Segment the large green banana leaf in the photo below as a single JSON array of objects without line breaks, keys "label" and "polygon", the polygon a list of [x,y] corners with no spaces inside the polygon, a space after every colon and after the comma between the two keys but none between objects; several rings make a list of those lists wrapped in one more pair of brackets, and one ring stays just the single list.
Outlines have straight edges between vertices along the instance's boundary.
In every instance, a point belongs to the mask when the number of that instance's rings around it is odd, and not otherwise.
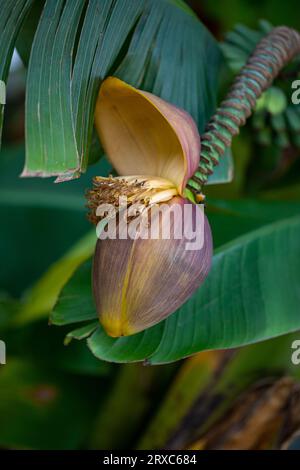
[{"label": "large green banana leaf", "polygon": [[[231,348],[267,339],[300,329],[299,303],[300,299],[300,246],[299,242],[300,224],[300,216],[293,216],[264,226],[238,238],[218,249],[215,255],[212,269],[206,281],[191,298],[179,310],[164,321],[146,331],[132,336],[115,339],[108,337],[101,327],[93,323],[92,328],[81,327],[68,336],[77,338],[88,337],[88,344],[93,353],[99,358],[110,361],[123,362],[144,360],[152,364],[170,362],[203,350]],[[52,317],[53,323],[66,324],[97,318],[91,294],[90,261],[82,265],[62,291]]]},{"label": "large green banana leaf", "polygon": [[[184,108],[192,114],[202,132],[215,107],[221,63],[220,47],[183,0],[45,0],[3,0],[1,6],[2,15],[0,21],[0,43],[9,45],[0,51],[0,79],[6,83],[13,49],[17,48],[28,70],[26,94],[26,160],[23,176],[57,176],[59,181],[77,177],[86,170],[88,163],[101,155],[99,144],[93,156],[93,120],[95,100],[102,80],[108,75],[115,75],[138,87],[148,90]],[[211,179],[212,184],[229,181],[232,177],[232,159],[228,151],[218,169]],[[4,106],[0,106],[0,130],[2,126]]]}]

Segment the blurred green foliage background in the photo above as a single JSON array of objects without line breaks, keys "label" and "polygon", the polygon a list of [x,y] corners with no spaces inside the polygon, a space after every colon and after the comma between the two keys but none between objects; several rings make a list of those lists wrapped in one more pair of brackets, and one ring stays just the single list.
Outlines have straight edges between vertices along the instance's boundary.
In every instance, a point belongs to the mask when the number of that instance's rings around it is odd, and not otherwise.
[{"label": "blurred green foliage background", "polygon": [[[90,229],[85,214],[84,190],[90,186],[92,175],[109,172],[109,166],[104,160],[93,165],[80,179],[62,184],[53,184],[52,179],[19,179],[24,163],[24,91],[26,72],[21,66],[12,71],[9,86],[0,162],[0,338],[7,343],[7,365],[0,365],[0,448],[62,449],[127,447],[155,445],[156,440],[151,438],[155,432],[154,416],[160,421],[164,415],[163,406],[174,399],[187,412],[212,375],[214,368],[209,355],[208,362],[199,362],[188,382],[183,382],[182,401],[172,398],[189,366],[186,361],[170,365],[147,368],[137,365],[121,366],[102,362],[94,358],[83,342],[72,341],[67,347],[63,342],[68,329],[48,326],[46,318],[24,325],[14,324],[19,303],[27,291],[52,263],[58,259]],[[231,184],[212,186],[207,189],[208,201],[214,198],[230,200],[242,197],[260,198],[265,201],[282,200],[300,202],[300,168],[299,147],[279,147],[272,139],[267,145],[256,140],[254,124],[252,120],[234,141],[235,179]],[[188,3],[218,40],[223,41],[226,33],[239,22],[256,30],[259,19],[263,18],[275,25],[285,24],[300,30],[299,1],[283,2],[279,0],[189,0]],[[230,227],[224,214],[210,215],[217,246],[221,245],[237,235],[251,229],[251,223],[245,216],[243,228],[240,219],[230,218]],[[254,366],[251,375],[245,366],[245,375],[233,374],[230,384],[235,383],[236,396],[241,389],[259,376],[268,375],[264,365]],[[288,349],[291,340],[275,343],[283,362],[270,365],[272,375],[282,374],[289,360]],[[177,421],[167,424],[157,445],[164,445],[183,416],[178,416]],[[240,362],[248,365],[262,354],[258,351]],[[231,79],[228,71],[220,90],[220,97]],[[266,357],[272,357],[273,346],[267,347]],[[169,416],[174,412],[171,405]]]}]

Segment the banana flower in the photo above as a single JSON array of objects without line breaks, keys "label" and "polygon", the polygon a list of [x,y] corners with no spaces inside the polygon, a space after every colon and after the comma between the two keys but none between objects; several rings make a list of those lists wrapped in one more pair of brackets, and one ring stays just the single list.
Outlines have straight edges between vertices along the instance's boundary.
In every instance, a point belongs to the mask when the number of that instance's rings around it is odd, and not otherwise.
[{"label": "banana flower", "polygon": [[[107,333],[113,337],[132,335],[161,321],[182,305],[205,279],[210,269],[212,254],[212,241],[209,223],[203,213],[201,228],[197,227],[198,216],[203,209],[186,198],[185,185],[199,165],[200,139],[196,125],[189,114],[154,95],[137,89],[114,77],[109,77],[101,85],[95,111],[95,126],[106,154],[119,177],[96,177],[92,188],[87,194],[90,220],[96,224],[102,219],[96,209],[102,205],[115,207],[119,212],[113,217],[116,225],[120,227],[120,198],[125,197],[127,206],[144,207],[147,215],[153,209],[150,222],[138,231],[139,237],[120,237],[120,229],[115,239],[108,238],[98,239],[93,261],[93,292],[100,321]],[[187,244],[196,228],[201,231],[202,243],[198,249],[187,249]],[[163,224],[169,221],[171,238],[165,239],[162,235]],[[156,237],[144,237],[140,235],[147,230],[156,229]],[[163,213],[159,210],[162,205],[167,208]]]}]

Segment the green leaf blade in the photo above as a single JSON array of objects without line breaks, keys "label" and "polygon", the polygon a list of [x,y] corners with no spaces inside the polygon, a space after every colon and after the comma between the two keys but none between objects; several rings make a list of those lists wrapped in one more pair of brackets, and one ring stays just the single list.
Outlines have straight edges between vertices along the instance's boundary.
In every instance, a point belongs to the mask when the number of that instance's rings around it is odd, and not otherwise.
[{"label": "green leaf blade", "polygon": [[[3,0],[1,3],[0,28],[0,43],[2,46],[0,50],[0,80],[6,84],[14,48],[20,28],[33,3],[33,0],[19,0],[15,1],[9,0]],[[3,122],[4,104],[0,102],[0,144],[1,142],[1,138]]]},{"label": "green leaf blade", "polygon": [[[299,305],[300,299],[299,281],[300,277],[300,245],[299,241],[300,225],[300,217],[296,216],[276,221],[280,215],[275,211],[273,215],[275,221],[246,234],[219,248],[215,254],[212,269],[206,281],[180,309],[161,323],[137,335],[115,339],[107,336],[101,326],[88,339],[88,345],[95,356],[103,360],[115,362],[126,362],[145,361],[152,364],[159,364],[175,361],[203,350],[233,348],[289,333],[300,329]],[[59,302],[61,318],[68,318],[68,324],[76,320],[76,304]],[[73,286],[80,290],[80,286],[71,279],[69,289]],[[292,205],[291,214],[299,207]],[[93,305],[91,295],[86,301]],[[262,216],[267,209],[263,203]],[[81,267],[86,270],[90,276],[89,267]],[[85,283],[90,281],[86,274]],[[61,295],[62,301],[64,297],[64,290]]]},{"label": "green leaf blade", "polygon": [[111,0],[91,0],[85,3],[78,0],[55,1],[46,0],[34,39],[29,64],[26,103],[26,163],[22,176],[57,176],[58,182],[78,177],[86,170],[89,162],[93,131],[94,108],[101,81],[109,75],[115,75],[133,85],[149,91],[186,110],[193,116],[201,132],[216,106],[217,79],[221,61],[221,53],[216,41],[191,11],[181,1],[161,0],[125,0],[118,2]]}]

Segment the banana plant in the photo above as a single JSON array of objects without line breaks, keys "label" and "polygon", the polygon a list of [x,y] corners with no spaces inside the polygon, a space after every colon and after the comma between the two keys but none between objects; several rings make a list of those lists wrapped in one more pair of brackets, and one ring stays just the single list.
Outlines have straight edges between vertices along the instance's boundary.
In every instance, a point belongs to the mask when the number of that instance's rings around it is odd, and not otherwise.
[{"label": "banana plant", "polygon": [[[0,416],[7,416],[5,403],[16,407],[32,432],[27,435],[15,424],[0,432],[0,445],[39,448],[138,448],[203,449],[226,448],[288,448],[298,445],[299,372],[291,363],[291,347],[300,329],[300,253],[299,178],[295,175],[291,186],[288,171],[279,175],[284,184],[250,194],[246,191],[252,164],[260,171],[254,150],[263,143],[276,151],[293,145],[295,166],[298,162],[298,108],[287,102],[288,78],[283,75],[284,67],[297,64],[300,51],[300,34],[292,28],[261,22],[258,32],[239,25],[221,45],[183,0],[3,0],[0,22],[0,80],[9,86],[9,68],[14,50],[18,51],[26,70],[25,127],[25,158],[18,156],[20,180],[11,187],[9,177],[1,183],[0,204],[9,215],[23,208],[28,221],[38,204],[49,220],[46,232],[71,220],[76,238],[68,234],[67,249],[57,249],[46,267],[42,265],[16,299],[6,292],[0,295],[0,338],[13,345],[13,359],[0,376]],[[57,435],[40,436],[42,408],[53,430],[59,427],[61,411],[67,407],[74,415],[80,409],[76,426],[66,420]],[[136,238],[124,239],[122,232],[122,212],[131,210],[130,223],[143,215],[147,221]],[[165,240],[160,235],[164,222],[172,214],[172,228],[182,237]],[[185,249],[196,228],[203,243],[197,251]],[[236,74],[228,91],[219,78],[229,76],[228,67]],[[124,423],[132,422],[126,433],[112,417],[115,409]],[[51,240],[42,239],[41,257],[51,251]],[[117,230],[115,240],[105,237],[111,221]],[[48,364],[47,337],[53,349],[54,367]],[[7,118],[4,104],[0,104],[0,131]],[[4,136],[2,165],[10,165]],[[113,215],[98,210],[102,206],[113,208]],[[151,229],[158,235],[154,240],[145,235]],[[237,135],[253,113],[242,137]],[[262,139],[267,130],[275,142]],[[89,400],[82,401],[81,384]],[[188,213],[183,222],[177,211]]]},{"label": "banana plant", "polygon": [[[219,46],[206,29],[184,3],[164,0],[160,2],[89,1],[84,9],[83,2],[55,2],[48,0],[41,10],[32,2],[18,2],[23,20],[11,27],[10,20],[14,8],[12,2],[6,2],[7,21],[3,30],[17,45],[22,40],[29,50],[26,107],[26,159],[22,177],[56,176],[58,182],[77,178],[88,169],[93,131],[99,134],[98,158],[104,153],[120,177],[97,176],[88,194],[89,218],[95,225],[102,219],[95,214],[99,204],[111,203],[117,207],[119,197],[128,196],[129,205],[147,203],[147,208],[165,203],[171,212],[176,203],[192,210],[190,229],[179,225],[179,230],[191,230],[205,198],[205,184],[232,179],[232,162],[229,152],[232,140],[251,113],[263,92],[268,89],[281,68],[299,53],[299,34],[290,28],[270,28],[266,36],[256,36],[256,47],[241,70],[220,106],[215,110],[217,95],[217,77],[222,61]],[[87,338],[88,346],[99,359],[118,362],[143,361],[154,364],[174,361],[202,350],[235,347],[287,333],[300,327],[298,317],[298,235],[299,228],[298,207],[289,208],[289,215],[283,210],[265,227],[258,227],[217,248],[211,265],[213,237],[208,219],[204,214],[203,248],[196,253],[184,249],[186,239],[165,241],[155,240],[98,240],[96,248],[93,233],[50,269],[24,298],[16,322],[20,323],[51,313],[51,322],[58,324],[92,321],[69,333],[68,338]],[[224,157],[222,179],[214,179],[214,169]],[[28,25],[32,14],[35,18],[35,35],[28,35]],[[173,41],[179,27],[186,32],[181,41]],[[283,289],[273,291],[279,271]],[[184,66],[178,67],[177,61],[186,47]],[[8,67],[12,46],[1,61]],[[160,230],[159,215],[152,225]],[[91,293],[90,274],[93,270],[93,297]],[[189,41],[197,43],[195,50],[188,48]],[[72,302],[67,301],[70,292],[76,292]],[[95,248],[93,268],[89,259]],[[246,33],[253,42],[253,33]]]}]

